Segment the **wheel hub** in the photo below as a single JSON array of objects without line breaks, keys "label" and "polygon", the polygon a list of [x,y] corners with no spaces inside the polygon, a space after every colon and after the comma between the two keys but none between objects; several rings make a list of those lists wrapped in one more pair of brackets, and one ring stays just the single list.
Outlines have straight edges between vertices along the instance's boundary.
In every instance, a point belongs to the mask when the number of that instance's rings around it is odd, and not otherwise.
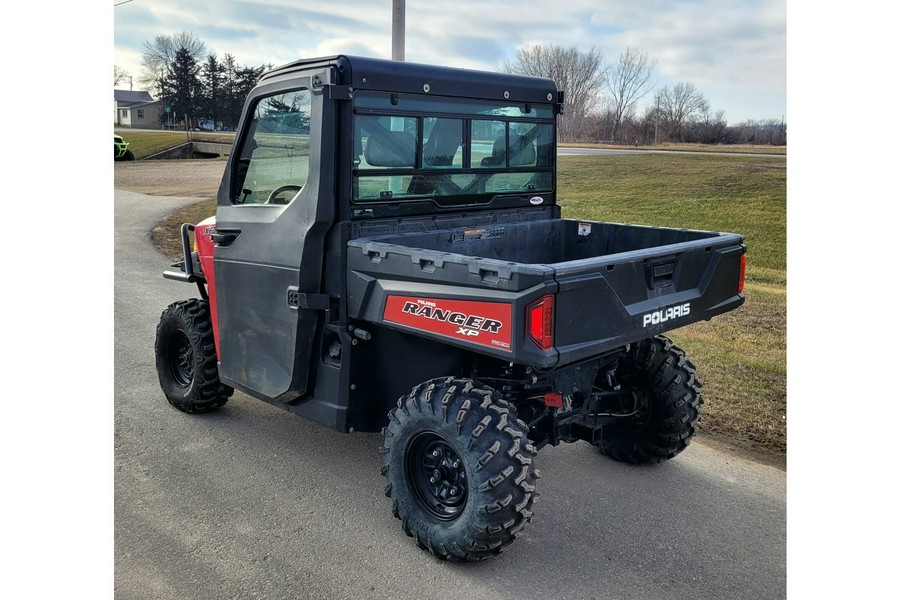
[{"label": "wheel hub", "polygon": [[407,474],[415,495],[421,504],[431,515],[440,520],[448,521],[457,518],[463,509],[467,498],[467,478],[465,468],[459,456],[446,440],[434,432],[424,432],[415,437],[410,444],[406,459]]},{"label": "wheel hub", "polygon": [[192,377],[192,371],[194,360],[194,354],[190,342],[185,333],[181,331],[176,331],[171,337],[169,344],[169,365],[171,373],[176,382],[185,387],[191,384]]}]

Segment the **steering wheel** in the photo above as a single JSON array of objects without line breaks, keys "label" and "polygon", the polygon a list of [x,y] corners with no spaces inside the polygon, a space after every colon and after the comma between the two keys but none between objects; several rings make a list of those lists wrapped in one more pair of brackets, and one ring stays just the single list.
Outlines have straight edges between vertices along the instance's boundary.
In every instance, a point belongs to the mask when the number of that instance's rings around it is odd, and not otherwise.
[{"label": "steering wheel", "polygon": [[274,189],[269,195],[266,202],[268,204],[288,204],[293,197],[282,199],[277,199],[278,196],[287,191],[294,191],[294,195],[302,189],[302,185],[289,184],[280,186]]}]

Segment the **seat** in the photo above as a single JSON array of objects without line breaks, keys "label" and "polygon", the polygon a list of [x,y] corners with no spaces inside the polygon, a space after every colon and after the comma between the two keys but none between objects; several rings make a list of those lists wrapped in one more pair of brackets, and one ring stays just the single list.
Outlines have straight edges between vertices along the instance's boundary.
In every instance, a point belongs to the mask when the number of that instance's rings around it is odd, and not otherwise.
[{"label": "seat", "polygon": [[381,131],[377,133],[371,132],[365,146],[364,155],[366,162],[372,167],[400,168],[410,168],[415,166],[415,152],[416,140],[412,133],[400,131]]},{"label": "seat", "polygon": [[[536,160],[536,153],[533,140],[527,140],[525,135],[512,135],[509,156],[509,167],[526,166],[531,166],[535,164]],[[482,158],[481,166],[504,166],[506,161],[505,150],[506,141],[505,136],[501,136],[494,142],[491,156]]]}]

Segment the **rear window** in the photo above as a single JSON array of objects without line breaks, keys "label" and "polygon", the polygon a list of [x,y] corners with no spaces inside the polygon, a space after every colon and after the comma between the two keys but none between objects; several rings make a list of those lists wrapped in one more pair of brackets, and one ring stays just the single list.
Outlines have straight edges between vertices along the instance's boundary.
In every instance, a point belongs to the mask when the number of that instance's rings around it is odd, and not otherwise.
[{"label": "rear window", "polygon": [[548,192],[554,190],[553,171],[555,155],[555,123],[552,106],[507,103],[370,93],[354,97],[354,131],[353,200],[360,203],[391,202],[429,198],[459,203],[488,199],[498,194]]}]

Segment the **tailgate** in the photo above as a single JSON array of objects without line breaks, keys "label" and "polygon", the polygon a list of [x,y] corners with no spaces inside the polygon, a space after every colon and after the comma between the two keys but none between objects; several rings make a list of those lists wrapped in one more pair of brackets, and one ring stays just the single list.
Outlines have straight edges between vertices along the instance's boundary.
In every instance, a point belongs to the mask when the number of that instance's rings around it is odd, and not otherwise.
[{"label": "tailgate", "polygon": [[571,362],[679,327],[715,316],[738,307],[745,301],[739,290],[741,262],[745,249],[742,236],[735,234],[720,235],[666,246],[568,262],[553,265],[557,284],[554,337],[561,363]]}]

